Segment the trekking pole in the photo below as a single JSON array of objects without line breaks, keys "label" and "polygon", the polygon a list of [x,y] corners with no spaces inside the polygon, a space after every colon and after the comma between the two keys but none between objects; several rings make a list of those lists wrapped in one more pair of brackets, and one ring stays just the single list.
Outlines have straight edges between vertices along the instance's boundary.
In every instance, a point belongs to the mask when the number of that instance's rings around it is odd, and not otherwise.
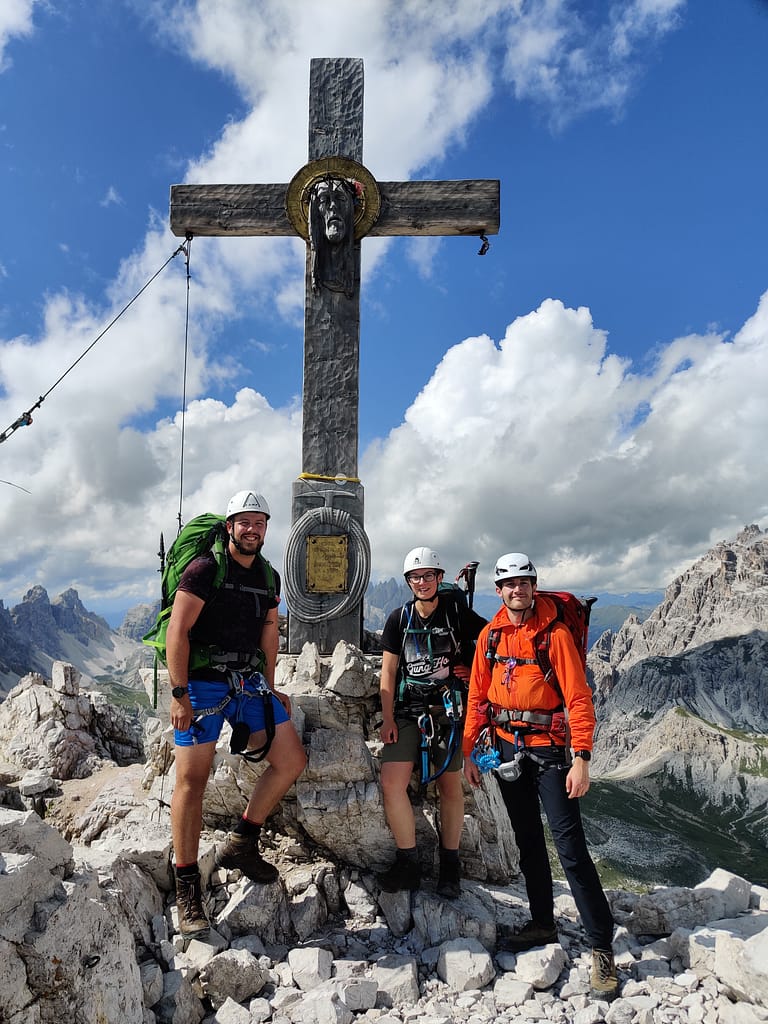
[{"label": "trekking pole", "polygon": [[[154,660],[153,691],[153,709],[157,711],[158,703],[158,656],[156,650]],[[160,561],[160,567],[159,571],[161,575],[162,580],[165,568],[165,555],[164,536],[161,530],[160,539],[160,544],[158,554]]]},{"label": "trekking pole", "polygon": [[477,570],[479,565],[479,561],[471,561],[465,565],[456,578],[456,582],[463,579],[465,583],[468,597],[468,606],[471,611],[473,607],[473,598],[475,587],[475,579]]}]

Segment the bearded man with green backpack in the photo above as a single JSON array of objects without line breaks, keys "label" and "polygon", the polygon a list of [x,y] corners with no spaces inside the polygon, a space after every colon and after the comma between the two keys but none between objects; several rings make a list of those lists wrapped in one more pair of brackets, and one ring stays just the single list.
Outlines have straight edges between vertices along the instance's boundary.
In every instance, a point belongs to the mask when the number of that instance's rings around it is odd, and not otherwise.
[{"label": "bearded man with green backpack", "polygon": [[[171,683],[171,722],[174,727],[176,779],[171,808],[179,930],[186,938],[199,937],[209,929],[203,906],[198,856],[203,798],[219,736],[226,718],[232,727],[231,750],[255,762],[265,757],[269,766],[255,784],[244,813],[224,847],[217,851],[216,866],[238,869],[255,883],[275,882],[278,870],[262,858],[257,846],[262,824],[306,766],[306,754],[290,719],[290,698],[274,690],[274,675],[279,642],[277,610],[279,603],[279,577],[261,554],[270,514],[266,500],[254,491],[240,491],[228,503],[226,519],[217,523],[214,515],[189,522],[169,552],[169,562],[179,568],[196,544],[208,549],[190,559],[173,585],[172,603],[160,613],[155,629],[145,638],[167,665]],[[168,603],[167,578],[164,573],[164,600]],[[211,519],[210,536],[204,532]]]}]

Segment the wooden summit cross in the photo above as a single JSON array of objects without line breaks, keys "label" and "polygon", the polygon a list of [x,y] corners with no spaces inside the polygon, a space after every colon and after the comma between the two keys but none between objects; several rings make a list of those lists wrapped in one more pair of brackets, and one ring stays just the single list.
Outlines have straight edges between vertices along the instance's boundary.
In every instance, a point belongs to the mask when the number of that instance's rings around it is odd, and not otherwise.
[{"label": "wooden summit cross", "polygon": [[[366,235],[487,235],[499,232],[499,180],[378,182],[363,165],[363,61],[351,58],[311,59],[310,70],[308,162],[288,184],[172,185],[169,221],[176,236],[302,235],[307,242],[303,394],[302,473],[293,486],[292,530],[286,550],[285,591],[289,612],[288,651],[299,652],[306,641],[316,642],[322,654],[331,652],[340,639],[362,647],[362,606],[370,568],[370,553],[363,527],[363,489],[358,477],[360,239]],[[347,244],[338,244],[331,225],[333,203],[350,206]],[[259,486],[258,481],[243,480],[241,486]]]}]

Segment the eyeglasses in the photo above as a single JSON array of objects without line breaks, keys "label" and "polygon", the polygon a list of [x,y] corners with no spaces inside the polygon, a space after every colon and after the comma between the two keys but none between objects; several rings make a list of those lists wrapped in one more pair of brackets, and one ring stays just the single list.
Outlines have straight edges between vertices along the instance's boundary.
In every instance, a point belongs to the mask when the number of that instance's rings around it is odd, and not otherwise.
[{"label": "eyeglasses", "polygon": [[429,583],[435,581],[437,577],[437,573],[434,571],[427,571],[422,573],[410,573],[407,577],[407,583],[413,583],[424,582]]}]

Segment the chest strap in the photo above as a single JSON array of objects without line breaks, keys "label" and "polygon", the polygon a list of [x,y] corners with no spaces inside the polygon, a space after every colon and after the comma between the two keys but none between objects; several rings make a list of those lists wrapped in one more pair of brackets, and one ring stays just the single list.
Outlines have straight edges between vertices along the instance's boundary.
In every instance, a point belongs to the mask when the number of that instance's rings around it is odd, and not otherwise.
[{"label": "chest strap", "polygon": [[222,651],[218,649],[210,651],[210,666],[220,671],[232,670],[247,674],[248,670],[262,671],[265,663],[265,656],[262,649],[258,648],[254,651]]}]

